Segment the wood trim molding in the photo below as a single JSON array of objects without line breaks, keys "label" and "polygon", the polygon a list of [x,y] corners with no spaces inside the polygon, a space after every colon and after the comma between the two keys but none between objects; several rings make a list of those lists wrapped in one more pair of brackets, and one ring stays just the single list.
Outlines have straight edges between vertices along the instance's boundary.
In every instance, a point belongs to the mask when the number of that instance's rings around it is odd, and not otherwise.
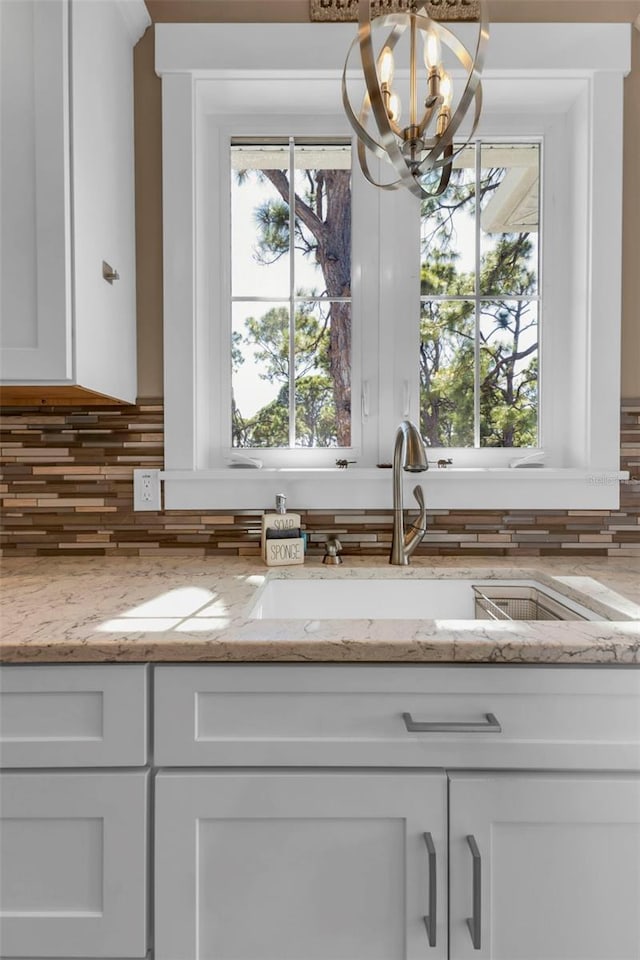
[{"label": "wood trim molding", "polygon": [[124,401],[109,397],[89,390],[80,386],[68,385],[18,385],[0,386],[0,405],[10,407],[37,407],[58,405],[83,407],[112,405],[127,406]]}]

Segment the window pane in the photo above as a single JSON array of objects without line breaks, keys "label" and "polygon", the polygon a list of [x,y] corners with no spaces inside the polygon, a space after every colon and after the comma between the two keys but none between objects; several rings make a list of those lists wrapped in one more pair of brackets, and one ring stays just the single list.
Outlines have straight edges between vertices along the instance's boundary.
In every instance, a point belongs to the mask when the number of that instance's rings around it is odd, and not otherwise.
[{"label": "window pane", "polygon": [[431,446],[474,446],[474,333],[475,317],[473,301],[424,301],[421,306],[420,346],[420,431]]},{"label": "window pane", "polygon": [[351,388],[350,371],[351,307],[349,303],[309,301],[298,304],[296,311],[296,383],[295,390],[296,412],[296,447],[348,447],[351,443]]},{"label": "window pane", "polygon": [[421,207],[421,291],[423,295],[436,294],[462,295],[475,293],[475,254],[476,248],[475,207],[475,146],[469,146],[456,157],[448,189],[439,197],[423,200]]},{"label": "window pane", "polygon": [[289,157],[289,144],[262,146],[231,145],[231,156],[232,296],[243,296],[288,297],[290,284],[288,179]]},{"label": "window pane", "polygon": [[500,300],[482,303],[480,322],[480,421],[481,447],[530,447],[538,445],[538,302]]},{"label": "window pane", "polygon": [[232,445],[236,447],[282,447],[289,445],[289,303],[277,303],[235,302],[232,311]]},{"label": "window pane", "polygon": [[[351,445],[350,393],[351,389],[351,142],[298,143],[289,138],[260,144],[232,143],[232,325],[233,445],[248,447],[342,447]],[[291,177],[295,194],[294,211],[289,210]],[[293,242],[293,272],[288,254]]]},{"label": "window pane", "polygon": [[320,145],[296,144],[294,153],[295,219],[295,292],[316,296],[345,297],[351,296],[351,145],[345,144]]},{"label": "window pane", "polygon": [[480,184],[481,208],[481,294],[496,296],[526,296],[538,293],[539,172],[540,150],[539,144],[482,144],[481,159],[482,166]]}]

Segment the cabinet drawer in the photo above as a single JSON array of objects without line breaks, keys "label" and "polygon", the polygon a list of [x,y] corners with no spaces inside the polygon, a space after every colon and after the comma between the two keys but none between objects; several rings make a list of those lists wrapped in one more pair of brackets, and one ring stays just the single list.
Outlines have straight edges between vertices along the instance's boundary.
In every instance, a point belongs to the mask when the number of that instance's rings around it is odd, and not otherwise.
[{"label": "cabinet drawer", "polygon": [[106,773],[82,772],[4,773],[0,782],[0,874],[2,897],[2,957],[78,957],[144,957],[146,952],[147,839],[147,772]]},{"label": "cabinet drawer", "polygon": [[45,666],[5,666],[0,668],[0,760],[3,767],[132,766],[145,764],[147,760],[147,667],[143,665],[49,665]]},{"label": "cabinet drawer", "polygon": [[[156,763],[166,766],[209,765],[306,765],[504,767],[523,766],[568,769],[640,769],[640,670],[547,667],[402,665],[398,666],[199,665],[155,667]],[[430,730],[411,731],[412,722],[438,725]]]}]

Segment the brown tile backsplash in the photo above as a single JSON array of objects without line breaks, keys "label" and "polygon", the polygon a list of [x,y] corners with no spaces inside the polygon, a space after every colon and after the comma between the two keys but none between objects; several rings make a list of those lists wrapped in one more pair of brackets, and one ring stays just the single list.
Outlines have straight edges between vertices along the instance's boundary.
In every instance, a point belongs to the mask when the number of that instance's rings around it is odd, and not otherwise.
[{"label": "brown tile backsplash", "polygon": [[[260,511],[204,513],[196,511],[132,512],[132,471],[138,467],[163,467],[163,408],[160,402],[142,402],[134,406],[114,406],[81,411],[77,407],[5,408],[1,419],[0,460],[0,500],[2,504],[1,552],[4,556],[93,555],[99,556],[224,555],[259,556]],[[592,556],[640,556],[640,401],[623,401],[621,424],[621,468],[630,471],[631,479],[622,483],[619,511],[434,511],[428,514],[429,531],[418,551],[420,555],[554,556],[584,554]],[[310,552],[319,552],[327,533],[339,533],[345,554],[376,555],[388,553],[391,537],[391,510],[346,511],[298,510],[310,535]]]}]

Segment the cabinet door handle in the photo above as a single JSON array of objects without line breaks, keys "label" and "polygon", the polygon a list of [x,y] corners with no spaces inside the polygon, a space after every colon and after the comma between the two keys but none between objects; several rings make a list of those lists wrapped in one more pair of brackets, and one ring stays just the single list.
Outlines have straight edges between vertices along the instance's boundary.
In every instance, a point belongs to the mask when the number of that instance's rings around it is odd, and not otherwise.
[{"label": "cabinet door handle", "polygon": [[436,852],[431,833],[425,831],[424,838],[428,854],[429,872],[429,901],[428,905],[429,913],[424,919],[429,946],[434,947],[436,946],[437,884],[436,873]]},{"label": "cabinet door handle", "polygon": [[468,835],[466,839],[472,855],[473,860],[472,875],[472,917],[468,918],[466,922],[470,933],[472,943],[475,950],[481,949],[481,856],[475,839],[473,835]]},{"label": "cabinet door handle", "polygon": [[430,722],[414,721],[410,713],[406,712],[402,714],[407,732],[458,733],[502,733],[501,725],[493,713],[485,714],[486,720],[477,722],[441,721]]}]

